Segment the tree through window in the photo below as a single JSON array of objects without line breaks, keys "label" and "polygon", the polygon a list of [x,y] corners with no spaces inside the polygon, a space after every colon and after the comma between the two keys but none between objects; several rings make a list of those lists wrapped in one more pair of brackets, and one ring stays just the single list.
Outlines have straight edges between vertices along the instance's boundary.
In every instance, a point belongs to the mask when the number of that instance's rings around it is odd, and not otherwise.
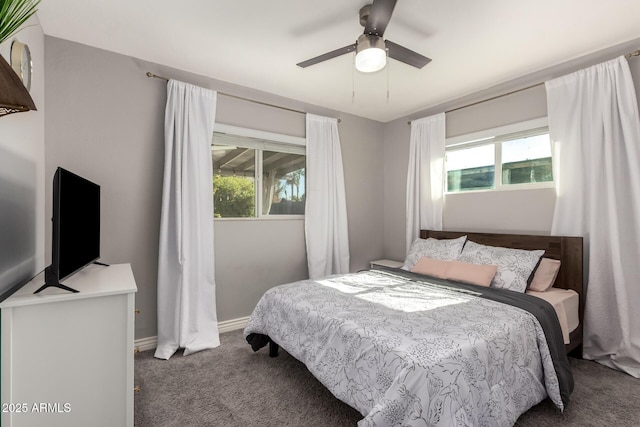
[{"label": "tree through window", "polygon": [[220,132],[214,132],[212,151],[214,194],[214,214],[216,218],[252,218],[256,217],[304,215],[306,184],[306,159],[304,146],[277,141],[278,135],[270,134],[274,140]]}]

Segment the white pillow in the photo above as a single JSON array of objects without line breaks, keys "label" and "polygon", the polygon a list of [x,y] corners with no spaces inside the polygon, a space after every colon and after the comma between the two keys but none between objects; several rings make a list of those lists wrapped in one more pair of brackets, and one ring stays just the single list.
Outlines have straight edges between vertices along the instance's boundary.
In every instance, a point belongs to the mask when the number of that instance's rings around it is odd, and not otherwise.
[{"label": "white pillow", "polygon": [[497,272],[491,283],[491,287],[507,289],[519,292],[525,292],[532,273],[536,268],[542,255],[544,254],[544,250],[535,250],[531,251],[500,247],[487,246],[468,241],[465,245],[463,250],[459,258],[460,261],[469,263],[494,265],[498,266]]},{"label": "white pillow", "polygon": [[402,269],[410,271],[420,258],[425,257],[446,261],[458,258],[466,241],[467,235],[454,239],[441,239],[429,238],[425,239],[417,238],[412,244],[408,252]]}]

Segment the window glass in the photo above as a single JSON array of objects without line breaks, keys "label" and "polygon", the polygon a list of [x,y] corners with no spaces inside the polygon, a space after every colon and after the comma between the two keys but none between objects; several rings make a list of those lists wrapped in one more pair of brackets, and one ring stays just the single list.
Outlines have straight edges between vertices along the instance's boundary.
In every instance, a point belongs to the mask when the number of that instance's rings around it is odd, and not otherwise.
[{"label": "window glass", "polygon": [[545,118],[541,118],[451,138],[446,141],[448,145],[445,150],[446,192],[458,192],[478,190],[499,190],[549,187],[553,185],[552,162],[552,146]]},{"label": "window glass", "polygon": [[445,159],[447,179],[447,191],[451,192],[484,189],[489,189],[494,187],[495,168],[495,152],[493,144],[469,148],[447,151]]},{"label": "window glass", "polygon": [[266,215],[303,215],[305,203],[305,155],[268,151],[263,151],[263,199],[262,212]]},{"label": "window glass", "polygon": [[255,160],[256,150],[242,147],[219,145],[212,145],[214,201],[214,218],[226,218],[233,217],[238,218],[255,217]]},{"label": "window glass", "polygon": [[502,184],[505,185],[529,183],[542,182],[548,182],[553,180],[551,146],[549,133],[502,142]]},{"label": "window glass", "polygon": [[[216,131],[213,136],[212,155],[214,198],[214,214],[216,218],[265,218],[271,216],[304,216],[306,185],[305,177],[306,165],[305,146],[301,145],[299,139],[293,140],[285,135],[274,134],[226,126],[238,134]],[[247,136],[255,132],[261,137]],[[282,138],[285,142],[279,142],[277,138]],[[264,134],[270,139],[265,139]]]}]

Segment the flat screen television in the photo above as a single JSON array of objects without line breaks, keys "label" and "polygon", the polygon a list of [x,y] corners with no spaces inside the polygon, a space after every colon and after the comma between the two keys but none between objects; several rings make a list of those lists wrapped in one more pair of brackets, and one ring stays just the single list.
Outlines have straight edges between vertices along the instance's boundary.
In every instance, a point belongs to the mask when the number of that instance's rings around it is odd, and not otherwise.
[{"label": "flat screen television", "polygon": [[89,264],[95,262],[100,256],[100,186],[65,169],[59,167],[55,173],[53,181],[52,251],[52,263],[45,270],[45,284],[34,293],[37,293],[49,287],[57,287],[72,292],[79,292],[65,285],[60,282]]}]

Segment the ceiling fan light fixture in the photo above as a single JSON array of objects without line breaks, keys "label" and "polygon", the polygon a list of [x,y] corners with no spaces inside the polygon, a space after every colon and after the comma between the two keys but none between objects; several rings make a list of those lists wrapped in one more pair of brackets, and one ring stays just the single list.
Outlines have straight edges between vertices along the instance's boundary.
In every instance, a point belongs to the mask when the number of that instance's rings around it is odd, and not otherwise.
[{"label": "ceiling fan light fixture", "polygon": [[367,73],[375,72],[385,67],[387,56],[384,40],[380,36],[366,34],[362,34],[358,38],[356,45],[355,67],[359,71]]}]

